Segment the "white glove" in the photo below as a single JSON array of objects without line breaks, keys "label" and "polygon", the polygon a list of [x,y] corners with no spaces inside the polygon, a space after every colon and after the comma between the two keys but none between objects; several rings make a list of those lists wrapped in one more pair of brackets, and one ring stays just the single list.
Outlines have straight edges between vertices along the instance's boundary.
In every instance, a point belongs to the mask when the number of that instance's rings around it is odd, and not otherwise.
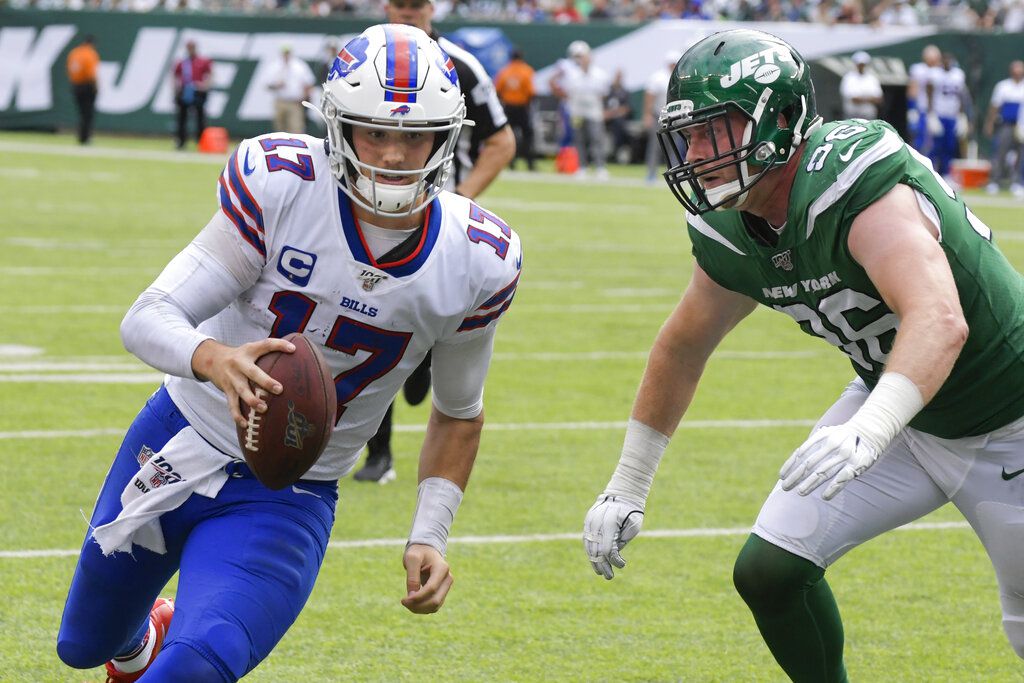
[{"label": "white glove", "polygon": [[928,113],[926,120],[927,132],[933,136],[939,136],[943,135],[944,131],[943,125],[939,117],[934,113]]},{"label": "white glove", "polygon": [[967,116],[963,113],[958,115],[956,123],[955,132],[958,139],[963,139],[968,136],[970,129],[970,124]]},{"label": "white glove", "polygon": [[878,458],[879,452],[847,424],[819,428],[791,455],[779,472],[783,490],[789,491],[798,485],[797,493],[806,496],[826,480],[835,478],[823,495],[824,500],[830,500],[852,480],[866,471]]},{"label": "white glove", "polygon": [[595,572],[609,580],[614,576],[613,566],[622,569],[626,563],[620,554],[621,549],[639,533],[644,514],[644,506],[621,496],[602,493],[586,515],[583,536],[585,550]]}]

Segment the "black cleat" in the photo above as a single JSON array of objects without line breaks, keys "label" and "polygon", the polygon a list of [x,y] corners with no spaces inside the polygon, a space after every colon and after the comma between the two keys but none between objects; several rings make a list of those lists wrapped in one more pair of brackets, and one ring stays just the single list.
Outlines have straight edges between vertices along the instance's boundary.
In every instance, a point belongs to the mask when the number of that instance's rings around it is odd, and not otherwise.
[{"label": "black cleat", "polygon": [[387,483],[396,479],[397,475],[393,467],[393,458],[390,452],[381,454],[369,454],[363,467],[355,473],[354,477],[355,481],[376,482],[382,485]]}]

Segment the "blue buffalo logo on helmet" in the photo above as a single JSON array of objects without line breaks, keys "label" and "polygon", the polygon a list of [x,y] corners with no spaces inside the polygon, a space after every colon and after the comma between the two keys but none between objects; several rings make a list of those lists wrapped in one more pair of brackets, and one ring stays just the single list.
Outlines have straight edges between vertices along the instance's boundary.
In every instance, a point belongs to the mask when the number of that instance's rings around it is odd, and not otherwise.
[{"label": "blue buffalo logo on helmet", "polygon": [[458,85],[458,78],[453,60],[438,45],[438,48],[445,60],[443,63],[439,61],[437,64],[441,71],[453,86]]},{"label": "blue buffalo logo on helmet", "polygon": [[328,75],[328,81],[346,77],[363,63],[367,57],[366,52],[369,41],[365,35],[359,35],[343,47],[334,61]]},{"label": "blue buffalo logo on helmet", "polygon": [[410,105],[404,104],[399,106],[392,108],[390,112],[390,116],[401,116],[408,115],[411,111]]}]

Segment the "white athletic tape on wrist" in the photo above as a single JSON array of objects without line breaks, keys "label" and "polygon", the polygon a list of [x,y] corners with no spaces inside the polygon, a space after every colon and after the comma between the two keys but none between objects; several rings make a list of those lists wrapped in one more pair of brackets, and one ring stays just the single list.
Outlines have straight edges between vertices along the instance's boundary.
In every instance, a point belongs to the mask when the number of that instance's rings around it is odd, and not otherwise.
[{"label": "white athletic tape on wrist", "polygon": [[886,372],[882,376],[863,404],[846,424],[871,445],[879,455],[924,406],[923,398],[916,384],[906,376],[895,372]]},{"label": "white athletic tape on wrist", "polygon": [[622,453],[618,464],[605,491],[606,494],[619,495],[638,503],[645,505],[657,468],[669,442],[669,437],[632,418],[628,421]]},{"label": "white athletic tape on wrist", "polygon": [[433,547],[444,556],[451,526],[463,496],[463,492],[455,483],[440,477],[428,477],[419,484],[417,503],[408,544],[423,544]]}]

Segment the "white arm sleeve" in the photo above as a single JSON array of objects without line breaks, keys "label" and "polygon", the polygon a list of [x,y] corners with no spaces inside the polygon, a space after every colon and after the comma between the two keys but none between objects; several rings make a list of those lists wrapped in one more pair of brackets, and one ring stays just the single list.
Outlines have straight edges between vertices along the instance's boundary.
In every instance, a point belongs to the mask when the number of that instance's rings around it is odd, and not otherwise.
[{"label": "white arm sleeve", "polygon": [[222,310],[258,279],[263,264],[243,250],[236,232],[223,214],[218,212],[194,240],[167,265],[151,286],[142,293],[131,307],[122,321],[120,331],[125,348],[152,367],[175,376],[195,378],[191,365],[192,356],[199,344],[211,337],[198,331],[196,325]]},{"label": "white arm sleeve", "polygon": [[492,354],[496,325],[491,325],[487,330],[467,341],[455,344],[439,343],[433,347],[431,374],[433,386],[433,404],[441,412],[450,417],[461,419],[472,419],[479,415],[483,408],[483,396],[484,384]]}]

